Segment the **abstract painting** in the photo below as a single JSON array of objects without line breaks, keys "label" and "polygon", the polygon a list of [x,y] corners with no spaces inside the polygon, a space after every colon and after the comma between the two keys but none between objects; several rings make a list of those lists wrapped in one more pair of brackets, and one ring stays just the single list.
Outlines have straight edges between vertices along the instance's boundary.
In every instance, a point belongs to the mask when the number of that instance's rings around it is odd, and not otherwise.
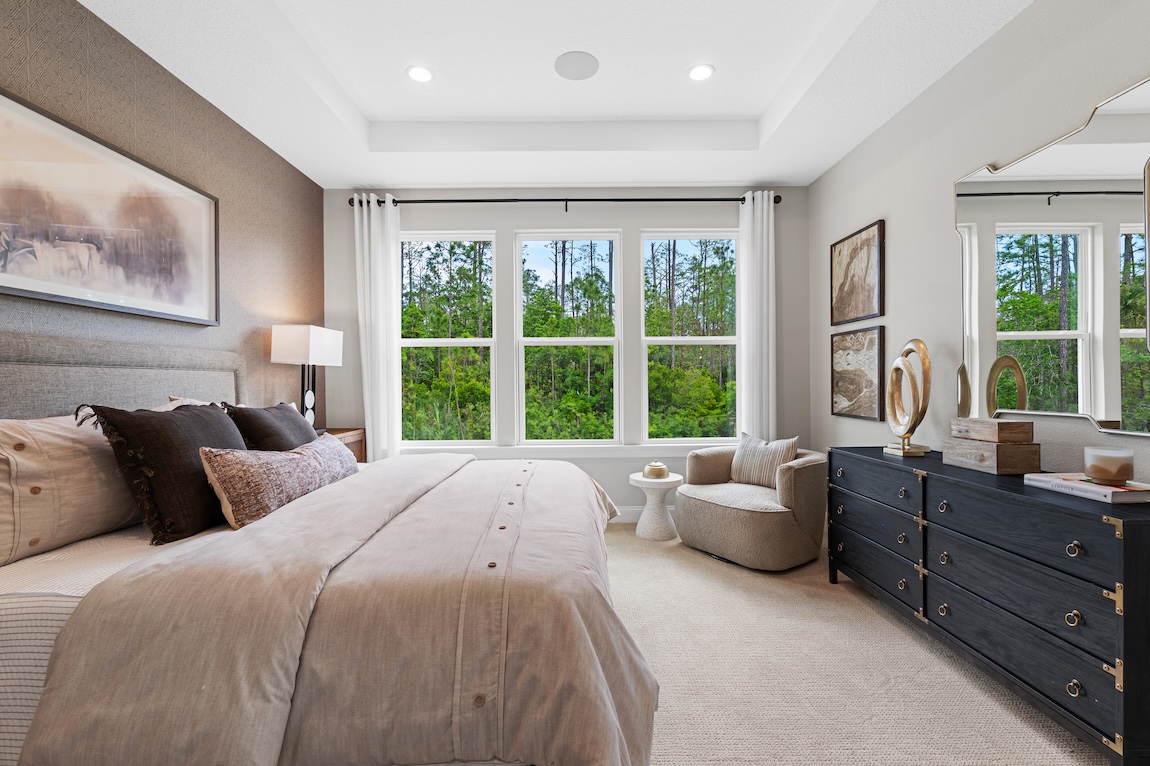
[{"label": "abstract painting", "polygon": [[879,220],[831,245],[831,325],[838,325],[858,320],[883,316],[884,310],[883,269],[885,225],[883,220]]},{"label": "abstract painting", "polygon": [[0,292],[10,294],[210,325],[219,325],[217,200],[0,89]]},{"label": "abstract painting", "polygon": [[866,328],[831,335],[831,360],[832,414],[880,421],[884,419],[884,328],[880,326]]}]

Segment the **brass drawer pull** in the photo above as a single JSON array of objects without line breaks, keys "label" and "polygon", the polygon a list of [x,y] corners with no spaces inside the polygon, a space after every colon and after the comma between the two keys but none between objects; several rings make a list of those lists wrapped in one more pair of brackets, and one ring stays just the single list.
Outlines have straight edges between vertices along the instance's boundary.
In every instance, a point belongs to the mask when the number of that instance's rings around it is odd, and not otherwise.
[{"label": "brass drawer pull", "polygon": [[903,534],[899,534],[897,541],[899,544],[903,544],[908,540],[904,532]]},{"label": "brass drawer pull", "polygon": [[841,467],[837,469],[836,473],[836,477],[840,478],[843,477],[844,473],[844,469]]},{"label": "brass drawer pull", "polygon": [[949,505],[948,501],[944,500],[939,503],[938,508],[939,513],[945,513],[949,509]]},{"label": "brass drawer pull", "polygon": [[1066,546],[1066,554],[1072,558],[1077,557],[1082,552],[1083,548],[1082,544],[1076,540]]},{"label": "brass drawer pull", "polygon": [[1066,686],[1066,690],[1069,696],[1073,698],[1078,698],[1082,692],[1082,685],[1080,681],[1076,679],[1072,679]]},{"label": "brass drawer pull", "polygon": [[899,590],[905,590],[907,586],[907,580],[904,578],[898,582],[897,586]]},{"label": "brass drawer pull", "polygon": [[838,552],[842,552],[844,550],[844,546],[841,542],[837,544],[836,549]]},{"label": "brass drawer pull", "polygon": [[939,616],[946,616],[949,612],[949,607],[947,603],[942,603],[938,608],[938,612]]},{"label": "brass drawer pull", "polygon": [[949,553],[944,551],[939,558],[939,562],[944,565],[948,564],[950,560],[950,556]]},{"label": "brass drawer pull", "polygon": [[840,504],[840,505],[837,506],[836,511],[837,514],[842,515],[844,512],[844,506]]},{"label": "brass drawer pull", "polygon": [[1082,620],[1082,614],[1077,610],[1073,610],[1066,614],[1064,620],[1069,627],[1078,627]]},{"label": "brass drawer pull", "polygon": [[898,493],[898,497],[901,499],[905,498],[907,495],[907,491],[905,487],[901,487]]}]

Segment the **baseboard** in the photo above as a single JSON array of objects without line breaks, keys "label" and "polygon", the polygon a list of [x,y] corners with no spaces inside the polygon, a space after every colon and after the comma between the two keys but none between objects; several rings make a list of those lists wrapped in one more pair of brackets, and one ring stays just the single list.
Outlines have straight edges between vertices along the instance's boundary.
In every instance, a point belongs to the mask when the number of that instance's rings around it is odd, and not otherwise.
[{"label": "baseboard", "polygon": [[[636,524],[641,516],[644,506],[616,506],[619,514],[608,523],[615,523]],[[668,509],[673,511],[675,506],[669,504]]]}]

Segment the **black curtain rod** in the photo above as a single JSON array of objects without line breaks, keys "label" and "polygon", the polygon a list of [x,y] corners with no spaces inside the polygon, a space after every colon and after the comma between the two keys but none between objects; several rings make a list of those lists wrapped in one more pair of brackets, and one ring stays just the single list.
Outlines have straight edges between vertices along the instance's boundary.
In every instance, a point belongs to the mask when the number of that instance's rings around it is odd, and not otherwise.
[{"label": "black curtain rod", "polygon": [[[578,202],[612,203],[623,202],[738,202],[742,205],[745,201],[743,197],[713,197],[671,198],[662,198],[507,198],[485,199],[433,199],[393,200],[393,205],[408,204],[468,204],[491,203],[564,203],[565,213],[569,203]],[[774,195],[773,202],[777,204],[782,200],[781,195]],[[349,206],[354,206],[355,202],[354,198],[349,198]],[[381,207],[385,202],[380,198],[377,202]]]},{"label": "black curtain rod", "polygon": [[1054,197],[1069,195],[1112,195],[1143,196],[1143,191],[1120,191],[1059,191],[1049,192],[1037,191],[1003,192],[959,193],[955,196],[962,198],[971,197],[996,197],[1019,196],[1046,196],[1048,206]]}]

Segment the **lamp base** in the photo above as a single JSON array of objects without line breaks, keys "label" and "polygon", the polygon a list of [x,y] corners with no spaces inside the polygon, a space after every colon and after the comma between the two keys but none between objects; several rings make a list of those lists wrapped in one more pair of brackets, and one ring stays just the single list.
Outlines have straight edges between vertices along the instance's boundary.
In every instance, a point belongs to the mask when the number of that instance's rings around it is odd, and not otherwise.
[{"label": "lamp base", "polygon": [[883,450],[884,453],[900,457],[920,457],[932,451],[929,447],[900,442],[886,445]]}]

